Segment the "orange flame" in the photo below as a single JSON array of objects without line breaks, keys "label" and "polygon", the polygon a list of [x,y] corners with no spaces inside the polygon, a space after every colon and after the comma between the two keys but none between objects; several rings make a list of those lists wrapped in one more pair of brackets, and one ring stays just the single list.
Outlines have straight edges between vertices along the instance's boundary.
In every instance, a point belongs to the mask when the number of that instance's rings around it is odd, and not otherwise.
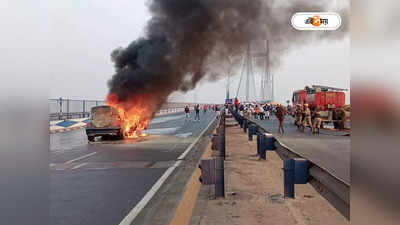
[{"label": "orange flame", "polygon": [[154,114],[150,104],[147,102],[148,100],[145,96],[141,97],[137,97],[134,99],[129,99],[125,101],[120,101],[116,94],[109,94],[106,100],[108,105],[117,109],[119,113],[119,115],[121,122],[121,127],[125,138],[137,138],[143,136],[147,135],[141,132],[147,128],[153,115]]}]

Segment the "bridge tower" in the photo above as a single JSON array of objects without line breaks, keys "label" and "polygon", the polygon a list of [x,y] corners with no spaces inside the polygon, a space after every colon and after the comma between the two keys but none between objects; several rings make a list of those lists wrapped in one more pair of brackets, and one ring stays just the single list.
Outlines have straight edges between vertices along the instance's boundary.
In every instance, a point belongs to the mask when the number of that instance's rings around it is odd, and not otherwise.
[{"label": "bridge tower", "polygon": [[[240,96],[239,95],[239,91],[244,91],[242,100],[246,101],[244,102],[256,101],[256,88],[254,76],[253,71],[253,57],[251,53],[250,47],[250,43],[249,43],[245,54],[243,58],[243,62],[241,70],[241,74],[239,83],[238,88],[236,93],[236,97]],[[241,86],[243,85],[244,87]]]},{"label": "bridge tower", "polygon": [[270,55],[269,41],[265,39],[264,52],[254,53],[254,57],[260,57],[265,59],[264,62],[264,68],[263,72],[261,76],[260,99],[262,101],[273,101],[274,99],[274,85],[273,76],[270,72],[270,66],[269,53]]},{"label": "bridge tower", "polygon": [[[270,72],[270,66],[269,53],[270,55],[269,41],[265,39],[264,47],[264,51],[260,52],[251,52],[250,45],[248,44],[246,52],[243,58],[243,62],[241,70],[241,75],[238,88],[237,90],[236,97],[240,96],[239,95],[239,91],[241,91],[241,95],[243,95],[243,100],[247,102],[259,100],[263,102],[268,101],[274,101],[274,87],[273,76]],[[260,90],[260,94],[258,98],[256,95],[256,87],[253,70],[253,58],[260,58],[264,59],[264,63],[263,71],[261,75]]]}]

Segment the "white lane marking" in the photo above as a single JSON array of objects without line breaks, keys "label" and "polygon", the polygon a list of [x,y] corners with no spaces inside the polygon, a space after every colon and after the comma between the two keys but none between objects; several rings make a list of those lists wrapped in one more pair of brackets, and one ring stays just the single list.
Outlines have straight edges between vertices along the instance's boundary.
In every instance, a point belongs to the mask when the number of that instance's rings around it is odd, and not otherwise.
[{"label": "white lane marking", "polygon": [[179,161],[175,162],[173,166],[168,168],[155,184],[152,187],[141,200],[126,216],[120,223],[119,225],[130,225],[132,222],[141,211],[156,193],[165,181],[171,175],[175,168],[179,166],[182,162],[182,160],[190,151],[203,135],[208,128],[210,127],[213,122],[215,118],[213,118],[209,124],[196,139],[178,158]]},{"label": "white lane marking", "polygon": [[119,225],[130,225],[131,223],[151,199],[158,190],[173,171],[175,167],[179,166],[182,161],[177,161],[173,166],[168,168],[166,171],[161,177],[152,187],[146,194],[142,199],[128,214],[121,222]]},{"label": "white lane marking", "polygon": [[51,155],[53,152],[53,154],[62,153],[66,151],[67,150],[59,150],[55,151],[50,151]]},{"label": "white lane marking", "polygon": [[77,169],[84,166],[88,164],[89,163],[83,163],[79,164],[71,168],[71,170]]},{"label": "white lane marking", "polygon": [[155,117],[151,122],[150,124],[154,124],[168,122],[168,121],[177,120],[181,119],[185,117],[185,115],[181,114],[183,115],[171,116],[159,117]]},{"label": "white lane marking", "polygon": [[178,160],[181,160],[185,158],[185,157],[190,151],[193,147],[203,135],[209,128],[214,120],[215,116],[208,125],[201,133],[196,139],[195,141],[191,143],[191,144],[178,158]]},{"label": "white lane marking", "polygon": [[143,133],[150,134],[169,134],[173,133],[179,129],[181,127],[173,127],[171,128],[159,128],[144,130]]},{"label": "white lane marking", "polygon": [[97,167],[99,168],[93,167],[95,168],[87,168],[87,170],[107,170],[111,168]]},{"label": "white lane marking", "polygon": [[72,163],[76,161],[79,161],[80,160],[94,155],[98,153],[96,152],[94,152],[89,154],[73,159],[68,161],[63,164],[68,164]]},{"label": "white lane marking", "polygon": [[179,137],[186,138],[192,135],[192,132],[188,132],[190,133],[187,133],[177,134],[173,136]]}]

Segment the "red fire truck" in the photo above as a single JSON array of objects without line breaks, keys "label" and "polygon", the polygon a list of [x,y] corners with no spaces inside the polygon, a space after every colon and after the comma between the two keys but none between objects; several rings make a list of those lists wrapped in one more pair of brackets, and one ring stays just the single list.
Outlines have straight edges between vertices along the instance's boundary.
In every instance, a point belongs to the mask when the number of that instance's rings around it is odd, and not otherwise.
[{"label": "red fire truck", "polygon": [[[312,87],[307,86],[302,90],[294,91],[292,98],[292,103],[294,107],[298,104],[302,105],[307,103],[312,111],[313,110],[318,107],[322,112],[323,120],[326,122],[332,122],[333,111],[338,108],[345,108],[345,92],[347,89],[336,88],[332,87],[316,85],[312,85]],[[346,117],[349,117],[350,112],[346,112]]]}]

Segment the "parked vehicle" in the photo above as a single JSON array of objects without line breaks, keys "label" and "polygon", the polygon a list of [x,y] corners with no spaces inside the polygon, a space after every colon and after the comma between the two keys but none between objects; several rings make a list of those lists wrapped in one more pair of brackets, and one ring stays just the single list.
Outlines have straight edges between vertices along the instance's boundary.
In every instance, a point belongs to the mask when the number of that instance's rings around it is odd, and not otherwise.
[{"label": "parked vehicle", "polygon": [[121,119],[117,110],[110,106],[96,106],[91,109],[91,115],[90,120],[86,127],[86,132],[88,139],[90,142],[94,141],[95,137],[100,136],[103,138],[114,138],[123,139],[123,132],[121,126]]}]

